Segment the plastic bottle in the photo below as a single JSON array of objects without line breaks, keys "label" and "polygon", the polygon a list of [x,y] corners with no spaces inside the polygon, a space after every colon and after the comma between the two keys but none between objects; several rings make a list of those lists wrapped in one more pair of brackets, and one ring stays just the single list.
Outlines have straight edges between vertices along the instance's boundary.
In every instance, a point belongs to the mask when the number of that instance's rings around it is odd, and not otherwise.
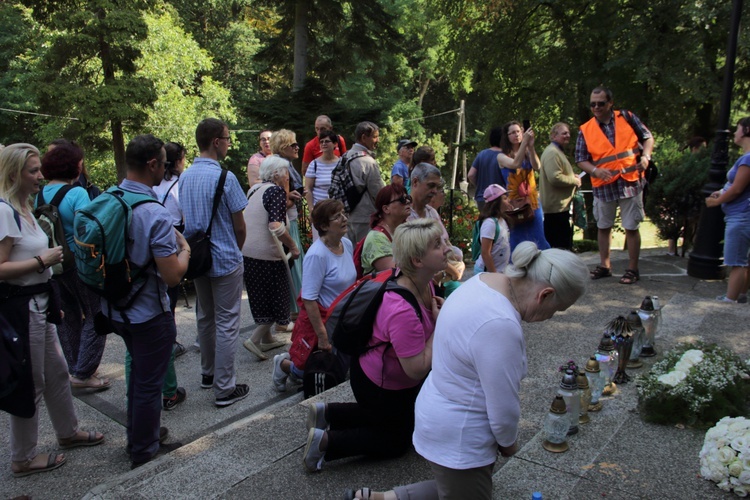
[{"label": "plastic bottle", "polygon": [[534,492],[532,495],[532,500],[542,500],[542,493],[540,492]]}]

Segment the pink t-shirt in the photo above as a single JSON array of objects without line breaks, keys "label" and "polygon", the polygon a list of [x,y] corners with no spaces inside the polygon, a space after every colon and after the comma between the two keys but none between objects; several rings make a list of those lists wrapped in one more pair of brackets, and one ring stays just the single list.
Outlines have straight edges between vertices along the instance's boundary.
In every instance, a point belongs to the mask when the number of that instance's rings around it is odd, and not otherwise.
[{"label": "pink t-shirt", "polygon": [[426,342],[434,332],[435,322],[430,311],[420,304],[422,319],[421,323],[412,305],[395,292],[386,292],[373,325],[373,336],[369,345],[376,345],[382,342],[390,342],[391,345],[385,344],[370,350],[360,357],[359,361],[363,371],[372,382],[387,390],[399,390],[413,387],[421,383],[407,376],[398,359],[415,356],[424,350]]}]

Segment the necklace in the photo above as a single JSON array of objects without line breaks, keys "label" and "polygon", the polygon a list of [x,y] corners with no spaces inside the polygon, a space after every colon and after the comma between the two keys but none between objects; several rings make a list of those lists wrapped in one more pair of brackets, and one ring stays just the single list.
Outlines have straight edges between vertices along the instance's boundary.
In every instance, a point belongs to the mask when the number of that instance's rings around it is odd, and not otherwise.
[{"label": "necklace", "polygon": [[425,300],[424,299],[423,292],[419,290],[418,286],[416,284],[410,276],[406,275],[406,276],[413,285],[417,293],[417,297],[418,299],[427,310],[431,309],[427,305]]}]

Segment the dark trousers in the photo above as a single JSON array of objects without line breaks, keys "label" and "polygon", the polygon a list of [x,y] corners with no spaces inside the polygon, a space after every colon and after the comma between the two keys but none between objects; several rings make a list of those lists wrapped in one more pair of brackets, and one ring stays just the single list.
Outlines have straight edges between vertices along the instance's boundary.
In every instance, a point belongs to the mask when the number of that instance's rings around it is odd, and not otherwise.
[{"label": "dark trousers", "polygon": [[568,211],[556,213],[544,213],[544,230],[545,238],[552,248],[559,248],[568,250],[572,249],[573,230],[570,223],[570,215]]},{"label": "dark trousers", "polygon": [[174,319],[170,312],[165,312],[144,323],[127,325],[123,323],[112,321],[115,332],[122,337],[132,357],[131,370],[127,390],[127,442],[131,449],[131,460],[136,463],[150,460],[159,449],[159,431],[162,406],[162,388],[176,335]]},{"label": "dark trousers", "polygon": [[388,390],[380,388],[365,375],[360,366],[359,359],[352,359],[350,381],[357,403],[328,403],[326,417],[331,426],[328,432],[328,445],[325,456],[326,461],[352,456],[363,455],[380,458],[390,458],[402,455],[409,449],[414,428],[414,406],[421,384],[412,388],[400,390]]}]

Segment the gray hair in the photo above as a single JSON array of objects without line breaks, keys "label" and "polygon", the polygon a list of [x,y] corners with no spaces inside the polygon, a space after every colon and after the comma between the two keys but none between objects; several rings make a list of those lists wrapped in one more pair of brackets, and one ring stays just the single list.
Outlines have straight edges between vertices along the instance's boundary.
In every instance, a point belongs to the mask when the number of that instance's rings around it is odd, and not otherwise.
[{"label": "gray hair", "polygon": [[392,248],[393,256],[396,266],[400,268],[403,273],[408,276],[414,276],[416,272],[412,259],[419,259],[423,258],[436,238],[442,238],[442,228],[437,221],[429,218],[422,218],[409,221],[399,225],[395,231],[393,237]]},{"label": "gray hair", "polygon": [[282,176],[286,173],[288,174],[289,161],[275,154],[267,157],[261,163],[259,170],[259,176],[262,181],[267,181],[274,182],[277,177]]},{"label": "gray hair", "polygon": [[568,128],[566,129],[570,130],[570,127],[567,123],[563,122],[556,122],[552,127],[550,131],[550,140],[554,140],[554,136],[555,138],[560,132],[562,128],[563,127]]},{"label": "gray hair", "polygon": [[535,243],[526,241],[518,244],[512,254],[512,264],[506,267],[504,274],[510,278],[518,278],[527,279],[533,282],[547,284],[554,288],[559,303],[568,305],[572,304],[585,292],[589,279],[588,269],[580,257],[566,250],[552,248],[540,251]]},{"label": "gray hair", "polygon": [[358,142],[363,135],[370,137],[377,131],[380,129],[374,122],[365,121],[358,124],[355,129],[355,141]]},{"label": "gray hair", "polygon": [[412,171],[411,177],[412,182],[418,181],[419,182],[424,182],[429,176],[434,175],[441,177],[441,173],[439,169],[435,166],[429,163],[423,162],[416,165]]}]

